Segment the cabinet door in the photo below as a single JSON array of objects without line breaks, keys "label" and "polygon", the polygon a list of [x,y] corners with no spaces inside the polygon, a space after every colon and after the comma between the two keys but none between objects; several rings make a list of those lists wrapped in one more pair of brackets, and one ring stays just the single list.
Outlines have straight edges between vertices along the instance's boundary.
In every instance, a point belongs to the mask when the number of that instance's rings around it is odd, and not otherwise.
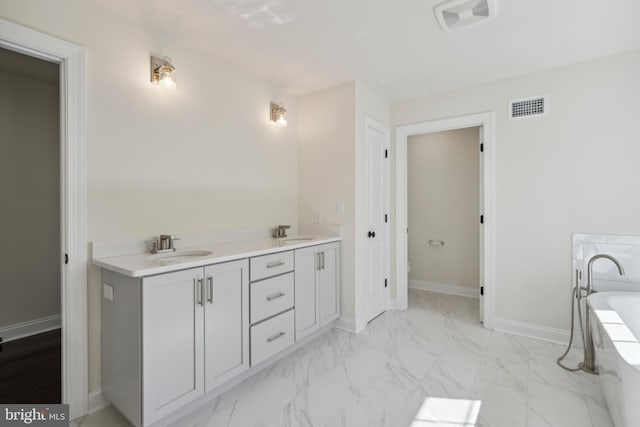
[{"label": "cabinet door", "polygon": [[333,243],[320,246],[315,249],[318,251],[320,264],[318,272],[319,303],[320,319],[320,327],[338,318],[340,314],[340,291],[339,284],[340,280],[339,276],[340,272],[339,263],[339,247],[337,243]]},{"label": "cabinet door", "polygon": [[318,263],[316,251],[316,247],[302,248],[295,251],[295,321],[296,339],[299,339],[311,333],[319,328],[319,321],[317,301],[317,274]]},{"label": "cabinet door", "polygon": [[249,368],[249,319],[248,310],[249,304],[248,259],[205,267],[206,300],[205,305],[205,388],[207,392],[243,371]]},{"label": "cabinet door", "polygon": [[204,394],[203,355],[203,318],[204,312],[202,294],[203,268],[197,268],[144,278],[142,282],[143,378],[143,424],[148,425]]}]

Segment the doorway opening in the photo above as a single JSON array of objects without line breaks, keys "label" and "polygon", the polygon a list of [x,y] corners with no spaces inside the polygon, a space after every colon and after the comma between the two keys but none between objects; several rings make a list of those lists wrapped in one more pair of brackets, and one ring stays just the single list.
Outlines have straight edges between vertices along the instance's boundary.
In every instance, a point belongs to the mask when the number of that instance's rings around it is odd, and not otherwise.
[{"label": "doorway opening", "polygon": [[[494,307],[495,241],[495,169],[494,114],[489,112],[396,127],[396,168],[395,173],[396,191],[395,210],[396,208],[395,224],[396,307],[405,310],[408,306],[408,242],[409,238],[408,197],[408,145],[410,137],[458,129],[477,128],[479,139],[478,148],[480,152],[478,168],[478,174],[480,186],[478,220],[479,224],[479,257],[478,273],[480,289],[480,316],[485,328],[493,329]],[[426,240],[432,240],[433,249],[446,247],[446,240],[435,237]]]},{"label": "doorway opening", "polygon": [[0,387],[0,403],[61,403],[61,249],[60,186],[61,181],[60,158],[60,110],[59,64],[0,48],[0,93],[4,94],[0,107],[0,190],[4,204],[0,233],[8,243],[0,247]]},{"label": "doorway opening", "polygon": [[480,194],[482,189],[479,183],[480,156],[479,127],[470,127],[439,132],[409,136],[407,154],[408,233],[409,287],[419,289],[476,298],[480,296],[480,258],[482,249],[480,244],[481,216]]},{"label": "doorway opening", "polygon": [[[85,135],[85,48],[0,18],[0,48],[48,61],[59,66],[59,163],[60,243],[58,248],[60,275],[61,372],[61,401],[69,405],[70,419],[76,419],[88,412],[87,284],[86,194]],[[30,268],[37,268],[38,259],[34,259]]]}]

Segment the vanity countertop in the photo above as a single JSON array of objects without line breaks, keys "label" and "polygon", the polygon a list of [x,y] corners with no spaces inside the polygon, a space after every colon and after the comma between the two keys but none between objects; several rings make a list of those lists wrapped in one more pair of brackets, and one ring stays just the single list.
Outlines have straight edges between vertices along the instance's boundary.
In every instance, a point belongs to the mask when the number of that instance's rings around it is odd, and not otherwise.
[{"label": "vanity countertop", "polygon": [[257,256],[297,249],[333,242],[342,241],[341,237],[309,235],[293,236],[283,239],[263,239],[236,241],[193,247],[179,248],[169,255],[178,256],[182,253],[192,253],[196,251],[211,251],[210,255],[177,259],[164,258],[146,253],[141,253],[97,258],[93,258],[92,263],[97,266],[131,277],[142,277],[170,272]]}]

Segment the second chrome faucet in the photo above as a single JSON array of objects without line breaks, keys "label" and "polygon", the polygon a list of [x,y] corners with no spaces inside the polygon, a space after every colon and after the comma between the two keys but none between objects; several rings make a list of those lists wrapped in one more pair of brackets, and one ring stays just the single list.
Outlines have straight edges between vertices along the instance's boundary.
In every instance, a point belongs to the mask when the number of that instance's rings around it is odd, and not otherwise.
[{"label": "second chrome faucet", "polygon": [[292,226],[288,225],[278,225],[277,227],[273,229],[273,237],[276,238],[285,238],[287,237],[286,230],[290,228]]}]

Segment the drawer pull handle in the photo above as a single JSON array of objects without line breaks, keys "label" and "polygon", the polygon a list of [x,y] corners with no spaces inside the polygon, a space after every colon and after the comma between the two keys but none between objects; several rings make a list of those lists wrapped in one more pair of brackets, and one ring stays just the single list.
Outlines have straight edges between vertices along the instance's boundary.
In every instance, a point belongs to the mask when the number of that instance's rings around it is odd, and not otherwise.
[{"label": "drawer pull handle", "polygon": [[267,301],[271,301],[282,297],[286,295],[285,294],[284,292],[280,292],[272,294],[266,297]]},{"label": "drawer pull handle", "polygon": [[274,261],[266,264],[267,269],[268,268],[272,268],[280,266],[285,265],[285,262],[281,260],[277,261]]},{"label": "drawer pull handle", "polygon": [[196,293],[198,294],[198,301],[197,301],[199,305],[204,306],[205,294],[204,280],[201,278],[196,278],[198,279],[194,279],[195,282],[197,280],[198,289],[197,287]]},{"label": "drawer pull handle", "polygon": [[209,303],[213,303],[213,276],[209,276],[207,279],[208,284],[207,293],[207,300]]},{"label": "drawer pull handle", "polygon": [[282,331],[278,333],[268,338],[267,337],[267,342],[272,342],[284,336],[286,332]]}]

